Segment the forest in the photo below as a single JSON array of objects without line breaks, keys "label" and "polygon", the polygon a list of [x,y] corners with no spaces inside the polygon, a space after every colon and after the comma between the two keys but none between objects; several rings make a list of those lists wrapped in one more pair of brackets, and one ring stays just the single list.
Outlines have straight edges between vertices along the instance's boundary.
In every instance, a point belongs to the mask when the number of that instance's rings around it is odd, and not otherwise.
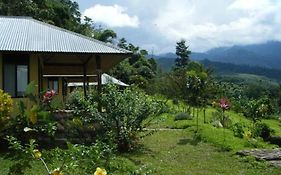
[{"label": "forest", "polygon": [[[68,96],[66,101],[60,101],[52,91],[43,92],[39,98],[34,93],[34,84],[30,83],[25,92],[25,97],[30,100],[31,108],[20,102],[17,106],[13,106],[13,99],[1,89],[0,92],[0,174],[49,174],[53,175],[72,174],[93,174],[98,175],[115,174],[119,175],[130,174],[136,175],[149,174],[270,174],[280,174],[280,163],[276,167],[281,158],[264,159],[242,152],[246,150],[279,150],[281,145],[281,95],[280,70],[269,70],[265,68],[255,68],[224,63],[211,62],[207,60],[200,62],[189,59],[192,53],[186,40],[182,39],[174,44],[176,57],[170,70],[164,71],[161,67],[161,59],[155,59],[145,50],[123,38],[119,38],[117,33],[113,30],[96,24],[92,19],[82,16],[77,2],[69,0],[0,0],[0,15],[9,16],[30,16],[38,20],[70,30],[119,47],[131,51],[132,55],[118,64],[107,73],[129,85],[129,88],[121,88],[111,84],[103,86],[101,98],[94,87],[89,90],[88,96],[84,98],[82,89],[77,88]],[[57,110],[69,110],[74,111],[68,119],[60,119],[60,114],[56,113]],[[19,110],[19,116],[10,116],[13,108]],[[97,109],[99,97],[103,108],[101,113]],[[267,77],[261,76],[260,72],[265,72]]]}]

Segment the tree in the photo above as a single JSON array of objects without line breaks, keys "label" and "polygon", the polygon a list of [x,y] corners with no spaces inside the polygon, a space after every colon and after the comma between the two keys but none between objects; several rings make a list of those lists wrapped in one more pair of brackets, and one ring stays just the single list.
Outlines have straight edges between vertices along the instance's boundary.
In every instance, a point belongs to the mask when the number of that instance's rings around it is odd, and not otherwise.
[{"label": "tree", "polygon": [[125,38],[121,38],[118,43],[117,46],[124,49],[127,49],[128,45],[127,47],[127,42]]},{"label": "tree", "polygon": [[189,55],[192,53],[190,52],[192,51],[188,50],[188,46],[186,46],[186,41],[182,39],[181,41],[180,39],[180,41],[176,43],[176,52],[177,58],[175,60],[175,67],[176,65],[175,69],[180,69],[185,68],[188,64],[190,60],[189,59]]},{"label": "tree", "polygon": [[117,36],[117,35],[113,30],[109,29],[97,29],[99,30],[95,30],[94,33],[94,38],[101,41],[108,43],[112,43],[113,41]]},{"label": "tree", "polygon": [[125,38],[121,38],[118,44],[117,45],[121,48],[129,50],[133,53],[130,58],[127,59],[123,61],[116,66],[111,70],[110,74],[124,82],[129,84],[133,84],[136,85],[141,88],[147,88],[148,83],[151,79],[155,77],[157,69],[157,65],[156,61],[152,58],[148,59],[146,57],[148,54],[147,50],[141,49],[139,47],[127,42]]},{"label": "tree", "polygon": [[81,13],[79,10],[79,6],[77,2],[70,0],[0,0],[0,15],[9,16],[29,16],[41,21],[51,24],[88,36],[92,37],[93,33],[93,23],[89,18],[85,18],[85,23],[81,23]]}]

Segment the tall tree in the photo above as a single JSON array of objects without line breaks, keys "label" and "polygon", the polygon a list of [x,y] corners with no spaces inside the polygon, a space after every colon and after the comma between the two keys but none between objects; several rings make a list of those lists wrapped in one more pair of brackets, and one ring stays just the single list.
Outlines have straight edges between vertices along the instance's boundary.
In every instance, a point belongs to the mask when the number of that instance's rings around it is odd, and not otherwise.
[{"label": "tall tree", "polygon": [[180,39],[180,41],[176,43],[176,52],[177,58],[175,60],[175,65],[176,67],[174,68],[179,69],[186,68],[186,67],[188,64],[190,60],[189,59],[189,55],[192,53],[190,52],[192,51],[188,50],[188,46],[186,46],[186,41],[182,39],[181,41]]},{"label": "tall tree", "polygon": [[147,59],[148,52],[144,49],[140,49],[139,47],[127,42],[125,38],[121,38],[118,44],[117,45],[121,48],[129,50],[133,53],[130,58],[127,59],[123,61],[116,66],[111,70],[110,74],[117,78],[126,83],[133,84],[134,84],[142,88],[146,88],[148,84],[148,80],[150,80],[155,77],[156,74],[157,64],[154,59]]},{"label": "tall tree", "polygon": [[108,43],[113,43],[113,41],[117,36],[117,35],[113,30],[109,29],[103,29],[102,28],[94,30],[94,38],[101,41]]}]

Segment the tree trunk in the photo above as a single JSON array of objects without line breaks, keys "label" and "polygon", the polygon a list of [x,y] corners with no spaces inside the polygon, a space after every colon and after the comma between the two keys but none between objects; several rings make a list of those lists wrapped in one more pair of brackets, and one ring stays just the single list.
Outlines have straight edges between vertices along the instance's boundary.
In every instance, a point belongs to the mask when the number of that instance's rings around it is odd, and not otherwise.
[{"label": "tree trunk", "polygon": [[196,113],[197,111],[196,116],[196,123],[197,127],[196,132],[197,133],[199,129],[199,109],[197,107],[197,109]]},{"label": "tree trunk", "polygon": [[206,109],[204,108],[203,110],[204,122],[205,124],[206,122]]}]

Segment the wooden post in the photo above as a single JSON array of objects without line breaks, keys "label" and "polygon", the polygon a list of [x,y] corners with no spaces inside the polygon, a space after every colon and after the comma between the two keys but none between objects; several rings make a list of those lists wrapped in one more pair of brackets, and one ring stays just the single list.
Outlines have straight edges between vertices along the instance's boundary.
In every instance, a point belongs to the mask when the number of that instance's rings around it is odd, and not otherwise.
[{"label": "wooden post", "polygon": [[101,75],[102,77],[101,63],[101,59],[99,55],[96,55],[96,64],[97,80],[97,84],[98,100],[98,111],[101,112],[102,112],[101,98],[102,86],[102,79]]},{"label": "wooden post", "polygon": [[84,94],[84,98],[87,98],[87,90],[86,86],[87,74],[86,65],[84,65],[83,68],[83,86]]}]

